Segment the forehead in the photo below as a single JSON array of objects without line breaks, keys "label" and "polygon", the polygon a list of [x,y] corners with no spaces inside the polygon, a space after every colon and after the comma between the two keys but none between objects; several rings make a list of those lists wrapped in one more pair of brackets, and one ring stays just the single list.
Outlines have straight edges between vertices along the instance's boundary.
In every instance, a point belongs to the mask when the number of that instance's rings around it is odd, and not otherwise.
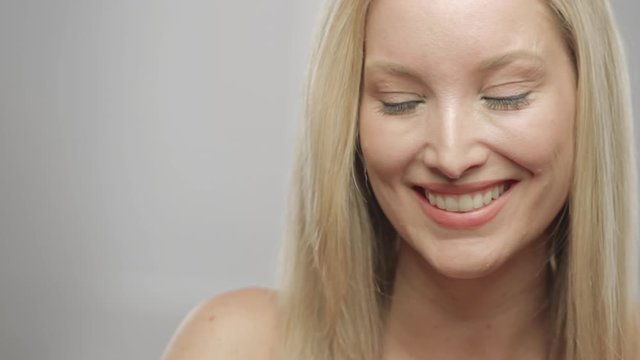
[{"label": "forehead", "polygon": [[479,64],[494,56],[511,51],[520,51],[524,50],[543,55],[555,43],[561,42],[551,14],[543,0],[374,0],[368,13],[366,35],[366,52],[367,60],[400,61],[405,65],[421,69],[430,69],[437,68],[441,71],[458,66],[471,66]]}]

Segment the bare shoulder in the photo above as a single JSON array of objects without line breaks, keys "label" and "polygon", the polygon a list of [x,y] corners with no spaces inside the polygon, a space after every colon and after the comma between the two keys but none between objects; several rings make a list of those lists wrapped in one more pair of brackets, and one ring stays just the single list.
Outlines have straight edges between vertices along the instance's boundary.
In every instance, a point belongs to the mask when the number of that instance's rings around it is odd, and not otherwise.
[{"label": "bare shoulder", "polygon": [[165,352],[163,360],[246,359],[276,359],[278,332],[278,316],[277,295],[275,291],[258,288],[249,288],[225,293],[202,303],[194,308],[187,316],[178,329]]}]

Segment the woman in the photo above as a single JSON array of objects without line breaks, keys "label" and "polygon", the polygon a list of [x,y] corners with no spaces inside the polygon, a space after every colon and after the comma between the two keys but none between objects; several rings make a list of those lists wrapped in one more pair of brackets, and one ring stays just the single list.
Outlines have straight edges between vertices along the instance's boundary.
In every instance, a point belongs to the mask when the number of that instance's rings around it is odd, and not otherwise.
[{"label": "woman", "polygon": [[198,307],[186,321],[167,353],[166,359],[549,359],[589,360],[636,359],[635,259],[635,179],[628,92],[623,58],[606,0],[492,0],[486,1],[404,0],[335,0],[329,10],[310,77],[305,128],[295,175],[296,195],[283,286],[277,294],[262,290],[247,290],[223,295]]}]

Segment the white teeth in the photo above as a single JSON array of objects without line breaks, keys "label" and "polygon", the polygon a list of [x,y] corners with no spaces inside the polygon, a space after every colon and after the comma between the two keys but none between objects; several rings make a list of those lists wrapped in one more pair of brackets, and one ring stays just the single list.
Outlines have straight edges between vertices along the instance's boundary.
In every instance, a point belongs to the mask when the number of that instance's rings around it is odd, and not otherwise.
[{"label": "white teeth", "polygon": [[[435,204],[438,208],[442,209],[446,209],[445,202],[444,198],[440,196],[436,196],[436,204]],[[433,206],[433,203],[432,204]]]},{"label": "white teeth", "polygon": [[425,190],[425,194],[430,204],[447,211],[456,212],[466,212],[483,207],[489,204],[494,200],[500,197],[506,190],[504,183],[494,187],[483,192],[479,192],[459,195],[449,195],[445,196],[427,192]]},{"label": "white teeth", "polygon": [[473,201],[470,195],[464,194],[466,195],[461,196],[459,200],[459,211],[465,212],[473,209]]},{"label": "white teeth", "polygon": [[458,211],[459,209],[458,199],[450,196],[446,196],[445,199],[446,210],[449,211]]},{"label": "white teeth", "polygon": [[480,193],[476,193],[473,198],[473,205],[474,209],[477,209],[483,206],[483,195]]},{"label": "white teeth", "polygon": [[488,191],[483,194],[483,203],[484,205],[488,205],[492,200],[492,191]]}]

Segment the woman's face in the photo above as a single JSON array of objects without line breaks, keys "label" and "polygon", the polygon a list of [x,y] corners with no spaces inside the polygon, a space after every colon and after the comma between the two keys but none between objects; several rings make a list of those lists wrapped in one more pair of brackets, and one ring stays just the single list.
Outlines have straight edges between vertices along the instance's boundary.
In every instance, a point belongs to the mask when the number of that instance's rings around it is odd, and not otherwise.
[{"label": "woman's face", "polygon": [[455,278],[472,278],[486,275],[526,248],[543,240],[543,234],[565,202],[570,188],[573,165],[573,135],[576,81],[570,57],[552,15],[543,1],[533,0],[375,0],[369,10],[366,32],[366,51],[359,126],[361,145],[371,186],[382,209],[402,238],[439,272]]}]

